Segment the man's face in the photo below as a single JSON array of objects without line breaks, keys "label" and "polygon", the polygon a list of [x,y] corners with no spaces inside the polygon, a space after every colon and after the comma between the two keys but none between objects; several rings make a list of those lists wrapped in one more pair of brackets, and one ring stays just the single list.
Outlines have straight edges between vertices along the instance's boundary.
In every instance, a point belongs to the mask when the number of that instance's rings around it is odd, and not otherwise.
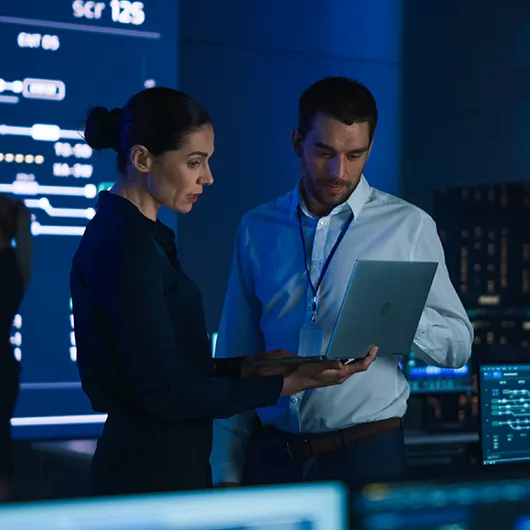
[{"label": "man's face", "polygon": [[303,191],[308,208],[316,215],[328,215],[333,208],[347,200],[358,184],[372,146],[369,134],[369,124],[366,122],[347,125],[325,114],[316,114],[312,127],[304,139],[297,130],[292,133],[293,144],[296,152],[301,159]]}]

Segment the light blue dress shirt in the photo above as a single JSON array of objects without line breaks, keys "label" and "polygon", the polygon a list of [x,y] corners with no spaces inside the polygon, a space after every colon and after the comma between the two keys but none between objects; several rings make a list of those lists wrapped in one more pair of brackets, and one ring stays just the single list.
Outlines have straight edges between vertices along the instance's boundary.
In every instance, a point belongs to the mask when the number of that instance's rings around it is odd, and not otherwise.
[{"label": "light blue dress shirt", "polygon": [[[353,211],[354,219],[330,264],[319,290],[316,324],[324,333],[323,349],[327,348],[355,261],[359,259],[436,261],[439,265],[414,341],[413,350],[419,358],[435,366],[462,367],[470,357],[473,338],[473,328],[449,278],[442,247],[433,219],[420,209],[402,200],[371,187],[363,176],[349,199],[324,217],[318,218],[309,213],[297,188],[289,193],[248,213],[242,220],[236,241],[234,258],[217,340],[215,356],[221,358],[241,356],[283,348],[295,354],[298,349],[300,329],[311,324],[313,294],[306,276],[297,210],[300,204],[310,272],[313,284],[317,283],[323,266],[344,225]],[[405,414],[410,387],[394,358],[378,358],[367,371],[353,376],[342,385],[307,391],[291,397],[281,397],[276,406],[257,410],[263,423],[293,433],[319,433],[392,417],[401,417]],[[240,482],[244,463],[244,456],[254,412],[214,421],[214,439],[211,460],[214,484],[222,482]]]}]

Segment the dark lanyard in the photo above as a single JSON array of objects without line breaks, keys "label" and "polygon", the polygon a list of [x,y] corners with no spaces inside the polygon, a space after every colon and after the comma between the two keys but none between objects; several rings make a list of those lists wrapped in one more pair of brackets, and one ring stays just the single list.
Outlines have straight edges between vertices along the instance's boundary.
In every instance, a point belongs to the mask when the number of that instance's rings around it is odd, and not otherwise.
[{"label": "dark lanyard", "polygon": [[299,223],[300,233],[304,256],[304,260],[305,268],[308,280],[313,294],[312,315],[311,319],[313,324],[316,322],[317,298],[318,291],[332,259],[337,250],[354,218],[353,212],[350,216],[342,228],[338,238],[325,262],[316,286],[313,284],[308,266],[307,252],[302,224],[301,209],[299,205],[297,211]]}]

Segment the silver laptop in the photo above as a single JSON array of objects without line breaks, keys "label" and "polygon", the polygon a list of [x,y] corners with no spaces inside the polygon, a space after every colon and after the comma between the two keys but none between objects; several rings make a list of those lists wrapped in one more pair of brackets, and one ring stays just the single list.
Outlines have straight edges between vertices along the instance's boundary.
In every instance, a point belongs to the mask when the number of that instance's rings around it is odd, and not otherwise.
[{"label": "silver laptop", "polygon": [[273,363],[286,364],[324,360],[339,360],[344,361],[359,360],[365,357],[373,346],[378,346],[378,356],[397,356],[409,353],[438,266],[436,262],[358,260],[355,264],[350,279],[327,350],[319,356],[308,356],[255,363],[256,365]]},{"label": "silver laptop", "polygon": [[438,266],[437,262],[391,261],[377,261],[359,260],[355,264],[326,354],[323,358],[344,360],[364,357],[374,345],[378,347],[378,356],[404,355],[409,353]]}]

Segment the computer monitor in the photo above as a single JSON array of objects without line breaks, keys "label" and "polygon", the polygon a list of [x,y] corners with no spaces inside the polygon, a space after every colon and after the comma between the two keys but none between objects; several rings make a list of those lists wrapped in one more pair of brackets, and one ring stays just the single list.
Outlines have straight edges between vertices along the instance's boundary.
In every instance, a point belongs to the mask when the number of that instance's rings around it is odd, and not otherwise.
[{"label": "computer monitor", "polygon": [[[98,436],[106,415],[95,414],[81,387],[76,365],[77,349],[69,283],[72,258],[87,224],[95,213],[98,192],[112,186],[117,177],[115,153],[93,151],[83,140],[83,123],[89,108],[100,105],[110,108],[121,106],[136,92],[152,86],[177,87],[179,27],[177,3],[165,0],[133,1],[55,1],[25,0],[21,2],[0,0],[0,188],[0,192],[25,203],[31,214],[31,229],[33,236],[33,261],[32,278],[19,311],[12,324],[11,339],[15,357],[22,362],[20,393],[12,422],[14,438],[66,438]],[[160,218],[173,229],[176,225],[176,215],[163,207]]]},{"label": "computer monitor", "polygon": [[479,393],[481,420],[481,437],[482,461],[484,465],[507,464],[530,462],[530,364],[499,364],[495,365],[480,365]]},{"label": "computer monitor", "polygon": [[361,530],[524,530],[530,530],[530,481],[526,480],[484,481],[457,483],[436,483],[370,486],[354,500],[354,528]]},{"label": "computer monitor", "polygon": [[444,393],[448,392],[455,393],[467,393],[472,391],[472,384],[471,371],[469,363],[460,368],[442,368],[429,365],[417,358],[415,354],[412,353],[402,359],[401,365],[405,376],[409,382],[410,386],[410,390],[412,394],[423,394]]},{"label": "computer monitor", "polygon": [[346,528],[347,510],[346,493],[339,484],[315,484],[311,485],[223,490],[194,493],[159,495],[140,497],[95,499],[76,501],[37,503],[7,506],[0,508],[0,528],[12,530],[26,530],[30,528],[41,530],[74,529],[101,530],[222,530],[340,530]]}]

